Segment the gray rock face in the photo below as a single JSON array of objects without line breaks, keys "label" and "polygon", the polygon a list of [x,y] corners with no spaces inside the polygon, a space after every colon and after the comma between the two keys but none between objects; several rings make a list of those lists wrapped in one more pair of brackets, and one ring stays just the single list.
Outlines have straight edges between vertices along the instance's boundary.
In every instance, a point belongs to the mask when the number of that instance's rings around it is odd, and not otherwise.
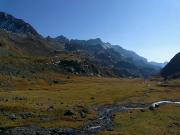
[{"label": "gray rock face", "polygon": [[0,29],[1,29],[15,33],[28,35],[39,36],[40,36],[36,30],[29,24],[20,19],[17,19],[11,15],[8,14],[3,12],[0,12]]}]

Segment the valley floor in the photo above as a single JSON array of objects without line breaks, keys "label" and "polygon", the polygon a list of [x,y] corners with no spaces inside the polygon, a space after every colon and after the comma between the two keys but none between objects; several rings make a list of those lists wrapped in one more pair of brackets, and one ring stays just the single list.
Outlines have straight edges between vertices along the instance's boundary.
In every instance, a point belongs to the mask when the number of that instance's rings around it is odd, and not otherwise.
[{"label": "valley floor", "polygon": [[[79,128],[98,118],[98,109],[103,106],[120,104],[124,106],[130,106],[133,104],[144,105],[148,105],[154,102],[162,100],[180,100],[180,80],[175,80],[162,83],[160,78],[148,80],[138,79],[109,78],[97,77],[84,77],[68,75],[59,75],[52,73],[36,76],[27,77],[23,76],[0,76],[0,125],[1,129],[6,128],[11,128],[23,126],[35,126],[45,128]],[[113,113],[113,128],[107,130],[111,131],[102,131],[97,134],[101,134],[138,135],[144,134],[171,135],[176,135],[180,134],[180,104],[175,104],[173,105],[165,105],[152,111],[148,109],[130,110]]]}]

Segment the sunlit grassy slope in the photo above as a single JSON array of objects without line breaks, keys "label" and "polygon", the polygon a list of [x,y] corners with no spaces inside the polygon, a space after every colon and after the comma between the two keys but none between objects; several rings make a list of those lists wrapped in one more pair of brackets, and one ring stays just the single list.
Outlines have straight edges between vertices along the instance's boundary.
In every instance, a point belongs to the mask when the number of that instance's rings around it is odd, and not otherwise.
[{"label": "sunlit grassy slope", "polygon": [[[26,125],[37,125],[43,127],[79,127],[88,121],[94,119],[97,115],[96,108],[101,105],[110,104],[118,102],[126,104],[127,103],[149,103],[165,99],[176,99],[180,97],[180,91],[179,87],[164,87],[158,84],[158,80],[145,81],[142,79],[131,79],[113,78],[91,77],[82,77],[66,75],[61,75],[52,73],[44,74],[42,75],[27,77],[0,76],[0,84],[1,88],[0,93],[0,127],[10,127]],[[117,133],[122,133],[127,134],[134,130],[137,126],[149,130],[155,125],[161,124],[162,128],[166,128],[163,123],[163,121],[168,121],[169,117],[175,118],[175,115],[178,119],[179,107],[177,106],[173,106],[174,113],[170,111],[171,105],[154,112],[149,111],[143,112],[133,111],[132,115],[133,119],[129,119],[130,114],[117,114],[115,118],[115,131],[109,132],[106,134]],[[31,113],[31,116],[25,119],[18,119],[12,120],[8,117],[14,114],[18,117],[22,113]],[[69,116],[64,116],[65,110],[72,110],[75,115]],[[80,113],[82,109],[89,110],[85,117],[81,117]],[[148,118],[152,124],[148,125]],[[158,120],[161,115],[162,121]],[[139,129],[137,133],[142,133]],[[172,83],[176,83],[179,81],[175,81]],[[143,126],[146,122],[146,127]],[[126,129],[130,131],[125,132]],[[134,124],[137,122],[136,127]]]}]

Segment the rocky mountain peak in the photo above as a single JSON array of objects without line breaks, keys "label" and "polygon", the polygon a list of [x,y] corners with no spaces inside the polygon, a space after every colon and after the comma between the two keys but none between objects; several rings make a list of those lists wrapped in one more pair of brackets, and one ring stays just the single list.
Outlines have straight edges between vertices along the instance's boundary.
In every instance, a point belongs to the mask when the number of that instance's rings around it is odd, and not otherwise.
[{"label": "rocky mountain peak", "polygon": [[99,38],[95,38],[97,39],[91,39],[87,40],[87,43],[92,45],[103,44],[102,40]]},{"label": "rocky mountain peak", "polygon": [[38,33],[32,26],[21,19],[18,19],[9,14],[8,14],[4,12],[0,12],[0,29],[8,31],[14,33],[27,35],[40,36]]},{"label": "rocky mountain peak", "polygon": [[64,43],[68,43],[69,41],[69,39],[62,35],[61,35],[57,37],[56,36],[55,40],[62,43],[63,42]]}]

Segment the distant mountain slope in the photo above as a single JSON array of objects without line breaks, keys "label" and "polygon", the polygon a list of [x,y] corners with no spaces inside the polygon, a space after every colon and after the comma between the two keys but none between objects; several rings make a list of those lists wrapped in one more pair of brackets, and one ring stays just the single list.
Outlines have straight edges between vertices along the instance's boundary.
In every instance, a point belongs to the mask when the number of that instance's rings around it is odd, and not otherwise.
[{"label": "distant mountain slope", "polygon": [[29,24],[20,19],[18,19],[14,17],[13,16],[3,12],[0,12],[0,29],[1,29],[15,33],[23,34],[28,35],[40,36],[36,30]]},{"label": "distant mountain slope", "polygon": [[49,44],[47,42],[40,34],[38,34],[36,30],[29,24],[20,19],[18,19],[14,17],[13,16],[3,12],[0,12],[0,48],[1,52],[0,55],[5,54],[3,55],[8,54],[34,55],[43,55],[41,56],[47,55],[53,52],[55,49]]},{"label": "distant mountain slope", "polygon": [[68,39],[65,37],[61,35],[62,36],[59,36],[55,38],[49,37],[51,36],[46,37],[46,41],[57,51],[63,51],[65,48],[65,44],[69,43],[69,39]]},{"label": "distant mountain slope", "polygon": [[91,60],[99,66],[109,68],[113,70],[114,74],[116,74],[119,76],[132,76],[136,77],[138,76],[142,76],[146,77],[150,75],[156,74],[160,71],[160,67],[152,65],[151,63],[148,63],[146,59],[136,54],[135,52],[126,50],[121,47],[117,45],[112,45],[109,43],[104,43],[101,39],[97,38],[98,39],[82,40],[70,40],[70,42],[68,43],[66,43],[65,48],[67,51],[77,52],[81,53],[88,54],[90,59]]},{"label": "distant mountain slope", "polygon": [[[45,61],[42,65],[47,65],[48,69],[52,69],[59,72],[59,71],[64,73],[67,72],[75,74],[92,75],[104,76],[133,77],[147,77],[153,75],[158,74],[161,68],[150,63],[144,58],[132,51],[127,50],[117,45],[112,45],[108,43],[103,42],[100,38],[85,40],[76,40],[72,39],[70,40],[63,36],[59,36],[55,38],[49,36],[45,38],[38,34],[36,30],[29,24],[6,13],[0,12],[0,56],[24,56],[33,57],[39,56],[44,57]],[[8,67],[11,67],[11,64],[8,64]],[[21,60],[18,58],[17,62]],[[4,65],[1,66],[4,67]]]},{"label": "distant mountain slope", "polygon": [[167,65],[162,69],[161,74],[163,77],[167,78],[176,77],[180,77],[180,51],[179,53],[175,55]]},{"label": "distant mountain slope", "polygon": [[0,30],[0,47],[1,51],[3,49],[7,51],[12,52],[16,54],[27,55],[38,55],[42,56],[50,54],[55,50],[42,38],[37,37],[33,36],[24,36],[17,34],[7,32],[3,30]]},{"label": "distant mountain slope", "polygon": [[150,62],[149,63],[155,66],[157,66],[163,68],[168,64],[168,62],[160,63],[152,61]]}]

